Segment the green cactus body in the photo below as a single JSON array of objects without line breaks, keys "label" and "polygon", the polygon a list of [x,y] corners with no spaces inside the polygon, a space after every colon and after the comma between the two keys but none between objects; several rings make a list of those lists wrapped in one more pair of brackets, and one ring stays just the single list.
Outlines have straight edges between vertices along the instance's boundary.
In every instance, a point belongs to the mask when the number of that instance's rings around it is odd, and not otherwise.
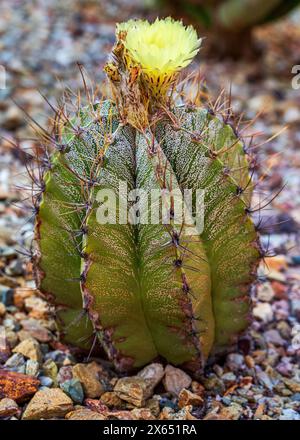
[{"label": "green cactus body", "polygon": [[45,174],[45,190],[40,206],[36,224],[36,234],[39,244],[40,259],[38,272],[40,281],[40,289],[58,306],[57,319],[60,329],[66,329],[66,341],[72,342],[73,338],[77,339],[79,346],[86,346],[86,342],[82,339],[86,333],[90,334],[92,329],[89,320],[80,320],[80,326],[72,326],[71,323],[82,314],[82,302],[79,282],[81,258],[77,248],[80,242],[80,237],[75,237],[72,231],[80,230],[82,221],[80,213],[74,212],[74,204],[80,203],[81,199],[80,188],[77,180],[65,166],[63,162],[63,157],[62,153],[56,153],[52,161],[52,169]]},{"label": "green cactus body", "polygon": [[[86,278],[82,289],[88,298],[92,297],[91,308],[93,318],[98,325],[104,343],[120,368],[140,366],[160,355],[176,364],[188,362],[201,354],[200,343],[194,317],[198,313],[199,305],[207,301],[210,305],[210,269],[206,260],[204,248],[197,240],[187,244],[182,233],[182,246],[187,245],[187,256],[181,268],[181,253],[174,243],[175,229],[168,229],[165,225],[139,224],[135,225],[111,224],[98,224],[97,219],[97,206],[87,220],[87,232],[85,240],[85,268]],[[102,185],[118,192],[119,180],[128,182],[128,190],[138,187],[145,191],[145,197],[139,203],[140,211],[148,213],[143,204],[147,202],[150,190],[156,187],[160,189],[159,179],[155,172],[157,166],[158,152],[150,153],[146,138],[127,128],[127,136],[121,131],[114,143],[107,152],[105,167],[101,170],[96,190]],[[195,296],[193,302],[184,289],[190,277]],[[173,180],[166,176],[167,181],[172,180],[173,189],[176,184],[176,178],[170,167],[167,173],[172,173]],[[162,168],[169,166],[163,156],[158,161],[163,161]],[[201,308],[199,314],[205,313],[205,307]],[[208,321],[205,327],[213,329]],[[210,306],[210,319],[213,319]]]},{"label": "green cactus body", "polygon": [[[103,117],[102,123],[99,127],[99,141],[95,133],[91,128],[91,113],[85,110],[66,126],[61,141],[61,152],[55,152],[52,157],[50,167],[45,173],[43,185],[45,189],[41,198],[35,224],[35,237],[37,245],[36,266],[36,275],[38,284],[42,293],[53,303],[57,306],[57,320],[58,326],[65,335],[65,341],[72,343],[76,340],[76,345],[86,349],[90,347],[93,330],[90,320],[84,312],[80,285],[83,230],[86,213],[86,203],[88,199],[88,186],[85,180],[90,174],[95,165],[97,156],[102,153],[103,139],[101,132],[108,135],[111,130],[109,126],[108,119]],[[77,122],[83,133],[72,124]],[[109,110],[104,106],[104,111],[108,114]]]},{"label": "green cactus body", "polygon": [[[164,126],[157,138],[162,138],[162,147],[172,166],[181,187],[205,188],[205,219],[202,237],[211,268],[212,288],[212,300],[216,327],[215,332],[214,350],[218,351],[233,343],[236,336],[248,326],[249,312],[250,303],[248,294],[249,286],[252,282],[260,252],[255,229],[246,209],[249,194],[239,194],[238,188],[245,188],[249,179],[246,163],[246,157],[239,142],[234,137],[230,126],[224,126],[219,119],[213,118],[204,110],[189,111],[189,112],[179,110],[178,115],[181,122],[181,129],[174,131],[171,126]],[[228,150],[235,149],[230,159],[223,152],[219,157],[212,152],[222,151],[225,145]],[[202,137],[198,140],[199,133],[203,133]]]},{"label": "green cactus body", "polygon": [[[59,148],[52,156],[50,165],[44,175],[44,187],[36,220],[36,270],[39,288],[56,305],[58,325],[66,342],[85,349],[92,348],[94,333],[118,369],[124,371],[139,367],[160,356],[175,365],[181,365],[197,373],[201,372],[208,357],[228,349],[249,324],[249,291],[260,256],[259,242],[248,209],[253,187],[249,179],[249,164],[241,141],[229,125],[203,108],[178,107],[172,106],[147,126],[135,128],[136,116],[128,115],[128,109],[117,108],[113,101],[107,101],[81,108],[67,123],[62,121]],[[197,215],[195,190],[204,190],[204,225],[192,224],[189,220]],[[186,189],[192,190],[192,203],[183,202],[184,220],[178,220],[175,208],[176,197],[181,199]],[[110,64],[107,69],[116,80],[115,89],[121,103],[126,101],[118,90],[120,76],[116,75],[116,65]],[[157,89],[151,107],[155,113],[161,91],[161,79],[155,74]],[[129,100],[145,92],[145,81],[139,91],[128,95]],[[125,70],[124,83],[134,74]],[[114,195],[111,203],[107,205],[108,195]],[[122,51],[118,45],[114,52],[119,55]],[[147,121],[149,114],[143,113],[142,120]],[[170,217],[168,223],[161,220],[166,215]],[[133,91],[137,91],[140,83],[135,83]],[[152,219],[153,212],[158,213],[157,219]],[[138,102],[134,102],[132,108],[138,108]],[[144,98],[141,114],[146,107]],[[169,19],[168,28],[173,25]],[[125,88],[130,91],[130,83]]]},{"label": "green cactus body", "polygon": [[[58,322],[66,341],[82,348],[89,348],[94,327],[104,347],[120,369],[128,369],[143,365],[160,355],[175,364],[197,365],[199,369],[210,353],[227,348],[248,325],[249,303],[248,289],[255,272],[254,267],[259,257],[256,233],[251,220],[246,212],[246,202],[237,190],[249,180],[243,151],[231,128],[205,110],[185,111],[178,109],[173,113],[181,122],[181,128],[175,130],[168,121],[161,123],[155,134],[157,140],[154,152],[150,147],[153,140],[129,127],[112,124],[115,131],[108,130],[113,139],[103,156],[103,144],[91,140],[107,126],[103,121],[87,124],[84,136],[70,139],[65,153],[54,153],[51,169],[45,174],[45,187],[36,224],[36,232],[40,255],[38,266],[41,291],[49,295],[58,308]],[[118,210],[115,224],[99,224],[97,220],[98,201],[97,194],[101,188],[109,189],[118,194],[120,181],[127,183],[129,191],[137,187],[143,189],[148,196],[151,189],[164,187],[169,190],[189,188],[205,190],[205,220],[203,234],[188,236],[176,226],[158,224],[119,224]],[[97,158],[101,156],[101,165],[97,169],[93,185],[87,186],[82,176],[90,174]],[[226,162],[226,149],[237,150]],[[164,170],[165,183],[161,178],[157,169]],[[89,142],[89,153],[80,157]],[[179,246],[174,243],[174,232],[179,238]],[[117,206],[125,200],[116,200]],[[89,201],[90,209],[84,208]]]}]

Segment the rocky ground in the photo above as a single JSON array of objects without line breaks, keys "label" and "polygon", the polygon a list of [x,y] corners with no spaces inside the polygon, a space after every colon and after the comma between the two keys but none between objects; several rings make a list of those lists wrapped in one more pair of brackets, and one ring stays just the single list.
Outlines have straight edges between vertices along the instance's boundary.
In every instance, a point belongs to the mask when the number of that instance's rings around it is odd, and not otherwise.
[{"label": "rocky ground", "polygon": [[[32,239],[32,216],[20,205],[27,182],[25,165],[29,158],[28,153],[36,144],[30,122],[13,102],[12,97],[41,124],[46,124],[50,113],[49,107],[37,91],[39,89],[51,99],[59,98],[65,87],[82,87],[77,61],[83,64],[97,83],[101,81],[103,64],[113,42],[115,21],[143,14],[135,0],[114,0],[102,6],[82,7],[82,2],[41,0],[34,2],[3,0],[0,7],[0,64],[6,68],[6,88],[0,90],[0,248],[0,418],[9,419],[169,419],[173,420],[216,419],[261,419],[300,420],[300,248],[299,244],[300,200],[300,94],[291,87],[290,67],[285,56],[287,72],[280,71],[280,76],[274,75],[268,60],[279,59],[278,53],[285,53],[276,29],[271,30],[276,37],[269,39],[266,58],[261,62],[217,63],[201,60],[201,68],[212,94],[216,96],[222,87],[232,83],[232,103],[235,111],[244,115],[244,119],[252,119],[261,112],[244,134],[256,133],[254,147],[258,154],[257,184],[253,206],[265,205],[284,186],[281,192],[261,214],[254,214],[264,229],[262,239],[269,256],[259,269],[259,283],[253,297],[253,324],[234,353],[207,368],[201,380],[196,381],[181,370],[168,365],[153,363],[131,377],[119,377],[106,360],[92,357],[88,360],[76,357],[59,341],[51,310],[46,302],[38,296],[32,277],[31,267],[22,253]],[[268,143],[262,143],[280,131],[286,125],[286,130]]]}]

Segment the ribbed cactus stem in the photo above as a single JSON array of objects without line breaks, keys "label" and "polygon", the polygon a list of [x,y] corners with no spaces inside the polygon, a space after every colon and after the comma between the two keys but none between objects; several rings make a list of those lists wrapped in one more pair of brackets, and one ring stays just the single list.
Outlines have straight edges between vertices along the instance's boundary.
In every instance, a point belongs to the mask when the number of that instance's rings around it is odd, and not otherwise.
[{"label": "ribbed cactus stem", "polygon": [[[43,192],[40,198],[35,230],[36,250],[35,266],[39,288],[56,307],[58,326],[66,342],[87,350],[94,346],[95,336],[119,370],[125,371],[137,368],[159,357],[199,374],[203,370],[207,358],[231,347],[246,328],[250,319],[250,290],[261,253],[257,233],[248,212],[253,188],[249,174],[250,165],[242,142],[230,125],[220,117],[205,109],[183,105],[178,109],[170,97],[161,96],[162,90],[156,79],[179,74],[180,67],[191,61],[188,57],[196,54],[200,43],[194,31],[169,19],[151,24],[139,21],[130,22],[119,30],[113,59],[106,67],[114,92],[115,102],[107,100],[80,108],[75,115],[61,117],[57,144],[43,178]],[[137,31],[141,48],[144,36],[158,45],[152,55],[140,56],[135,52],[134,40],[125,40],[132,30]],[[182,36],[179,53],[170,49],[173,59],[168,58],[161,46],[171,42],[179,28]],[[156,30],[165,28],[169,41],[155,34]],[[204,222],[199,222],[199,199],[201,205]],[[180,218],[177,209],[179,201],[184,215]],[[187,190],[192,192],[190,201],[185,198]],[[157,106],[147,105],[155,99]],[[160,71],[159,60],[161,55],[163,63]]]}]

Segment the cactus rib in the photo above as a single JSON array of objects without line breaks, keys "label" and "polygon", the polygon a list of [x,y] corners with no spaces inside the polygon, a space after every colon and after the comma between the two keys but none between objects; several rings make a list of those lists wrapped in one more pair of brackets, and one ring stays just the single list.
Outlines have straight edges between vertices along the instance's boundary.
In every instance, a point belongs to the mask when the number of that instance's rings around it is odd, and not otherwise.
[{"label": "cactus rib", "polygon": [[[234,343],[239,333],[247,327],[249,320],[249,309],[250,303],[248,293],[251,284],[255,276],[255,269],[260,256],[260,250],[256,232],[253,224],[247,213],[245,201],[236,191],[240,184],[234,178],[234,168],[232,169],[216,155],[211,155],[211,150],[217,151],[219,147],[215,142],[217,138],[211,127],[206,111],[199,109],[194,111],[176,110],[175,113],[182,123],[178,137],[170,124],[163,125],[158,131],[157,136],[161,141],[161,145],[173,168],[181,187],[205,188],[205,222],[202,237],[211,267],[212,275],[212,297],[216,328],[215,347],[216,351]],[[203,132],[202,141],[195,141],[190,134]],[[211,129],[206,130],[207,126]]]}]

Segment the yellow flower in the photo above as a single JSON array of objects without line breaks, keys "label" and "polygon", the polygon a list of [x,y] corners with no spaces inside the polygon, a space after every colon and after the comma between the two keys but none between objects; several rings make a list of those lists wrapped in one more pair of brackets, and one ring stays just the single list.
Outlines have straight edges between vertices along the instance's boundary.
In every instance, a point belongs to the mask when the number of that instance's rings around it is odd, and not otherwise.
[{"label": "yellow flower", "polygon": [[134,64],[139,65],[142,71],[142,77],[146,82],[151,91],[151,94],[156,98],[164,96],[170,86],[176,78],[180,70],[188,65],[199,51],[201,40],[192,26],[185,27],[180,21],[176,21],[169,17],[165,19],[157,19],[152,23],[142,20],[133,20],[117,25],[117,36],[123,40],[124,46],[126,51],[125,56],[127,62],[130,66]]}]

